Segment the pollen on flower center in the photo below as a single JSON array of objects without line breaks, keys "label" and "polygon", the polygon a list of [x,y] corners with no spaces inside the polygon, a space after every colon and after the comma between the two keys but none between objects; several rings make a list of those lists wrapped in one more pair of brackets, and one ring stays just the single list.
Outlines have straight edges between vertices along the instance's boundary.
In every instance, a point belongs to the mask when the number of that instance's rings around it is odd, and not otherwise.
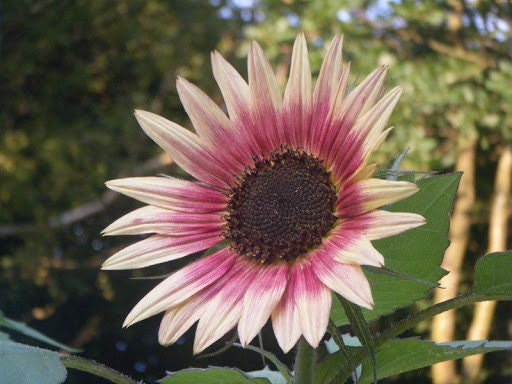
[{"label": "pollen on flower center", "polygon": [[280,259],[289,261],[295,259],[321,243],[322,239],[333,226],[336,219],[333,213],[336,196],[335,188],[330,179],[330,174],[319,159],[303,151],[284,149],[273,151],[268,158],[256,159],[254,166],[246,169],[243,175],[238,178],[235,186],[230,190],[227,208],[225,237],[230,241],[230,245],[238,254],[252,258],[264,263]]}]

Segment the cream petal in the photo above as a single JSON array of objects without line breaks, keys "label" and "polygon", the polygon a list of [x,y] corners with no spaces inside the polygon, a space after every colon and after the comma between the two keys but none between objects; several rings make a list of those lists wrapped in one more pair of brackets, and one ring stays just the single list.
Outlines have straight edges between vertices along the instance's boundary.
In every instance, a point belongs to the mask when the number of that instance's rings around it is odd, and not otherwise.
[{"label": "cream petal", "polygon": [[281,137],[280,132],[282,132],[281,121],[282,99],[277,80],[268,59],[261,48],[256,42],[252,42],[250,48],[248,56],[248,67],[249,87],[251,99],[251,108],[253,124],[249,128],[252,135],[262,151],[269,153],[283,143],[285,143],[285,137]]},{"label": "cream petal", "polygon": [[220,192],[202,185],[195,183],[170,177],[134,177],[107,181],[106,186],[115,191],[134,198],[147,204],[175,211],[200,214],[203,213],[223,211],[226,207],[226,197]]},{"label": "cream petal", "polygon": [[292,54],[290,74],[284,96],[283,111],[284,115],[283,122],[285,131],[284,136],[289,144],[303,148],[307,145],[308,141],[307,131],[311,125],[311,72],[306,41],[304,34],[300,33],[297,37],[295,41]]},{"label": "cream petal", "polygon": [[271,316],[274,333],[279,345],[284,353],[288,353],[294,346],[296,344],[302,333],[301,323],[294,297],[295,297],[294,288],[292,284],[289,283],[282,298],[272,313]]},{"label": "cream petal", "polygon": [[152,233],[165,234],[173,236],[196,234],[216,231],[220,233],[222,229],[223,222],[219,213],[201,213],[197,214],[177,212],[153,206],[145,206],[129,213],[118,219],[103,230],[102,235],[134,235]]},{"label": "cream petal", "polygon": [[151,137],[176,163],[188,173],[197,179],[213,186],[221,188],[227,187],[237,169],[230,169],[228,164],[223,164],[214,154],[207,144],[198,136],[177,124],[166,119],[160,116],[146,111],[136,110],[135,115],[140,125],[149,137]]},{"label": "cream petal", "polygon": [[301,324],[303,335],[310,345],[317,348],[326,331],[328,325],[330,313],[332,297],[331,292],[322,282],[318,280],[313,271],[308,260],[307,262],[298,263],[291,269],[290,278],[290,284],[294,284],[294,296]]},{"label": "cream petal", "polygon": [[324,283],[328,287],[350,301],[365,308],[373,309],[373,299],[369,283],[360,266],[347,264],[342,264],[336,261],[328,254],[321,249],[310,255],[311,264],[314,272],[318,279]]},{"label": "cream petal", "polygon": [[217,252],[194,262],[179,270],[163,281],[159,284],[144,297],[137,304],[128,315],[124,322],[123,326],[126,327],[157,314],[182,303],[195,294],[222,278],[226,272],[230,269],[238,256],[225,248]]},{"label": "cream petal", "polygon": [[263,267],[254,279],[245,293],[242,315],[238,327],[238,331],[241,344],[245,346],[252,340],[261,329],[281,299],[286,288],[288,277],[288,265],[285,263],[280,263]]},{"label": "cream petal", "polygon": [[425,218],[419,214],[398,212],[398,213],[381,210],[376,210],[368,214],[371,215],[370,223],[366,231],[365,236],[370,240],[376,240],[396,235],[408,230],[425,224],[426,222]]},{"label": "cream petal", "polygon": [[215,245],[221,241],[220,232],[210,232],[176,237],[155,235],[131,245],[114,254],[105,261],[102,266],[102,270],[115,270],[136,269],[158,264],[178,259],[206,249]]}]

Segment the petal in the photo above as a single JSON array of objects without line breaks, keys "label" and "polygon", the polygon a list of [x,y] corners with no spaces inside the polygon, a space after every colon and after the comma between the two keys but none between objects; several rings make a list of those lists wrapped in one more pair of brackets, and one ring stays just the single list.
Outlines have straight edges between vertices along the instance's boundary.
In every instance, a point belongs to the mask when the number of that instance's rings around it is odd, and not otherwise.
[{"label": "petal", "polygon": [[200,259],[188,265],[164,280],[151,291],[142,299],[137,304],[128,315],[124,322],[123,326],[126,327],[157,314],[182,303],[198,292],[204,289],[218,280],[231,268],[235,260],[238,256],[229,250],[224,248],[211,255]]},{"label": "petal", "polygon": [[381,143],[380,137],[391,114],[398,101],[402,91],[400,87],[396,87],[388,93],[376,104],[362,116],[357,121],[352,131],[354,134],[362,139],[365,155],[367,158]]},{"label": "petal", "polygon": [[289,283],[280,301],[272,313],[272,324],[277,341],[284,353],[288,353],[297,342],[302,333],[301,323],[298,310],[295,302],[295,298],[294,286]]},{"label": "petal", "polygon": [[252,42],[250,48],[248,56],[248,68],[249,86],[251,98],[251,108],[253,123],[250,127],[252,135],[262,151],[269,153],[283,143],[286,138],[279,134],[282,131],[280,114],[282,107],[282,99],[276,77],[268,60],[260,46],[256,42]]},{"label": "petal", "polygon": [[249,119],[250,93],[248,84],[247,84],[234,67],[225,60],[220,53],[214,51],[211,56],[212,66],[213,72],[215,79],[218,84],[224,99],[229,116],[232,121]]},{"label": "petal", "polygon": [[237,170],[230,168],[217,159],[212,151],[200,137],[175,123],[168,120],[160,116],[146,111],[136,110],[135,115],[140,125],[149,137],[150,137],[185,171],[197,179],[213,186],[222,188],[226,187]]},{"label": "petal", "polygon": [[311,253],[310,258],[312,267],[315,274],[325,285],[342,296],[346,299],[358,305],[369,309],[373,309],[373,300],[369,283],[360,266],[347,264],[342,264],[334,260],[332,256],[327,254],[324,250],[320,249]]},{"label": "petal", "polygon": [[340,235],[333,233],[325,243],[325,251],[331,255],[337,261],[344,264],[369,265],[377,267],[380,267],[384,265],[384,258],[373,246],[369,240],[363,236],[357,236],[353,237],[354,233],[342,231]]},{"label": "petal", "polygon": [[283,123],[285,126],[285,137],[290,145],[304,148],[307,143],[308,134],[307,131],[311,125],[311,72],[306,41],[304,36],[301,32],[297,37],[294,44],[291,62],[290,74],[284,96],[283,114],[284,113]]},{"label": "petal", "polygon": [[178,179],[170,177],[135,177],[108,181],[106,185],[108,188],[131,197],[148,204],[159,207],[182,212],[198,213],[202,213],[223,211],[226,207],[226,197],[220,192],[193,182]]},{"label": "petal", "polygon": [[201,233],[192,235],[175,237],[155,235],[131,245],[114,254],[105,261],[102,266],[102,270],[117,270],[141,268],[178,259],[194,253],[202,251],[215,245],[221,241],[220,233],[215,232],[209,233]]},{"label": "petal", "polygon": [[416,193],[419,189],[417,185],[413,183],[402,181],[391,181],[373,178],[364,180],[357,183],[361,191],[363,203],[362,204],[363,213],[370,211],[383,206],[389,204],[402,200]]},{"label": "petal", "polygon": [[168,234],[166,235],[176,236],[196,234],[211,232],[216,231],[219,235],[222,229],[223,222],[219,213],[203,213],[197,214],[177,212],[153,206],[145,206],[129,213],[114,222],[102,231],[103,235],[134,235],[151,233]]},{"label": "petal", "polygon": [[414,213],[390,212],[382,210],[376,210],[368,214],[372,216],[371,217],[369,225],[365,235],[369,240],[375,240],[393,236],[408,230],[426,224],[426,219],[422,216]]},{"label": "petal", "polygon": [[281,299],[286,288],[288,277],[288,265],[284,263],[266,266],[262,266],[259,273],[253,280],[251,284],[245,293],[242,315],[238,327],[238,331],[241,343],[244,347],[252,340],[261,329]]},{"label": "petal", "polygon": [[327,128],[323,146],[322,152],[327,154],[326,158],[331,164],[339,160],[339,156],[341,148],[344,159],[353,159],[354,164],[350,167],[352,172],[359,167],[363,161],[363,156],[358,154],[363,143],[362,139],[357,139],[351,134],[356,120],[372,107],[381,93],[383,84],[388,67],[382,66],[375,70],[366,78],[351,92],[344,99],[342,104],[335,104],[332,114],[333,115],[331,125]]},{"label": "petal", "polygon": [[[220,148],[220,146],[230,142],[237,144],[241,141],[238,137],[240,132],[233,130],[230,120],[218,106],[206,94],[193,84],[182,78],[178,78],[177,83],[177,89],[182,103],[197,133],[213,148]],[[222,150],[216,151],[216,157],[220,159],[231,169],[236,169],[243,170],[245,163],[244,161],[246,157],[240,145],[230,145],[228,150]]]},{"label": "petal", "polygon": [[290,284],[294,284],[294,296],[301,323],[303,335],[310,345],[317,348],[326,331],[329,320],[332,298],[331,291],[317,278],[313,272],[310,262],[306,261],[301,263],[297,262],[291,270],[290,279]]},{"label": "petal", "polygon": [[200,295],[196,295],[183,303],[168,310],[165,313],[160,324],[158,335],[159,343],[164,346],[168,346],[175,343],[200,317],[203,311],[204,297]]},{"label": "petal", "polygon": [[199,353],[223,336],[229,331],[235,327],[241,317],[243,305],[243,296],[257,272],[252,263],[239,259],[222,280],[222,286],[218,288],[218,293],[206,304],[198,324],[194,344],[194,354]]}]

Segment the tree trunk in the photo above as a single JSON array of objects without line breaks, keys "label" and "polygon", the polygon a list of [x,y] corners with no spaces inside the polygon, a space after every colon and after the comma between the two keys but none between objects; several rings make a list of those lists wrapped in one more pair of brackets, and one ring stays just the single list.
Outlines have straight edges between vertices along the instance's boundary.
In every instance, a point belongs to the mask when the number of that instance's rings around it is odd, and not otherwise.
[{"label": "tree trunk", "polygon": [[[464,172],[460,184],[452,216],[450,222],[449,238],[451,242],[445,254],[442,265],[449,273],[440,280],[441,288],[435,291],[434,303],[438,303],[455,297],[458,293],[461,266],[466,252],[471,222],[471,213],[475,200],[475,159],[476,137],[467,138],[466,143],[459,149],[456,164],[456,169]],[[432,322],[431,337],[436,342],[453,341],[455,326],[455,310],[450,310],[434,317]],[[446,361],[432,366],[432,380],[434,384],[452,384],[456,382],[457,375],[454,361]]]},{"label": "tree trunk", "polygon": [[[511,190],[512,164],[512,147],[506,147],[501,155],[499,160],[495,178],[494,193],[489,222],[489,243],[487,253],[497,252],[506,250],[507,246],[507,233],[508,203]],[[496,301],[479,302],[475,306],[473,320],[467,334],[467,340],[482,340],[488,337],[495,310]],[[474,355],[463,359],[463,368],[464,378],[466,383],[474,383],[478,382],[483,359],[483,355]]]}]

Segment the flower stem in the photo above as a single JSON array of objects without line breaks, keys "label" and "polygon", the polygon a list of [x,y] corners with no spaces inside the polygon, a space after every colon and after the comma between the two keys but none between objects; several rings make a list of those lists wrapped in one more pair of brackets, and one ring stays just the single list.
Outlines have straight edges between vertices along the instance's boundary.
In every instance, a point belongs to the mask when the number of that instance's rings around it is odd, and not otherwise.
[{"label": "flower stem", "polygon": [[65,367],[75,369],[92,374],[96,376],[104,378],[116,384],[141,384],[142,382],[138,382],[122,373],[97,362],[73,355],[67,355],[61,354],[60,359]]},{"label": "flower stem", "polygon": [[316,353],[314,349],[302,336],[299,341],[296,359],[295,362],[295,375],[294,384],[313,384],[313,375],[316,362]]}]

